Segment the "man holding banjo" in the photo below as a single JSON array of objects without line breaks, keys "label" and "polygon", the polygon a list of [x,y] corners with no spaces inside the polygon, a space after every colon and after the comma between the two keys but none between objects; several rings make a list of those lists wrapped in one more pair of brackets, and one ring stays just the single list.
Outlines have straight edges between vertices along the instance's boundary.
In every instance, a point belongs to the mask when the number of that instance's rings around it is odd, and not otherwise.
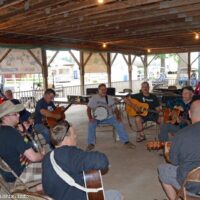
[{"label": "man holding banjo", "polygon": [[106,85],[102,83],[98,87],[98,94],[94,95],[93,95],[88,104],[87,113],[89,119],[88,132],[88,143],[87,150],[89,151],[95,148],[95,140],[96,128],[98,124],[108,124],[114,126],[119,136],[119,138],[124,144],[127,148],[135,148],[135,145],[130,142],[129,141],[128,136],[121,122],[121,117],[118,108],[116,107],[114,99],[109,95],[107,95],[107,90]]}]

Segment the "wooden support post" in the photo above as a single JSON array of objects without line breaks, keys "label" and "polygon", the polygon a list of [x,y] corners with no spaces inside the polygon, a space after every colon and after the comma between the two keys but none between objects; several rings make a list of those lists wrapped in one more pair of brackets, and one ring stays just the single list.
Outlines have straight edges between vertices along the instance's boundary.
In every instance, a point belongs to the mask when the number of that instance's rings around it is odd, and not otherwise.
[{"label": "wooden support post", "polygon": [[111,54],[109,53],[107,53],[107,68],[108,82],[108,87],[111,87]]},{"label": "wooden support post", "polygon": [[80,91],[82,96],[83,94],[84,96],[85,92],[84,88],[85,90],[84,86],[85,87],[84,81],[85,83],[84,78],[85,71],[84,68],[84,52],[82,51],[80,51],[80,66],[79,64],[80,70],[80,81],[81,87],[80,85],[81,89],[80,87],[81,91]]},{"label": "wooden support post", "polygon": [[0,59],[0,63],[4,60],[11,51],[13,49],[8,49]]},{"label": "wooden support post", "polygon": [[128,60],[125,56],[124,54],[123,57],[128,67],[129,82],[129,88],[132,89],[132,66],[136,58],[136,56],[133,57],[133,60],[131,60],[131,56],[129,53],[128,58]]},{"label": "wooden support post", "polygon": [[188,85],[190,85],[191,69],[191,52],[188,52]]},{"label": "wooden support post", "polygon": [[128,69],[129,83],[129,87],[132,91],[132,65],[131,56],[129,53],[128,58]]},{"label": "wooden support post", "polygon": [[44,89],[45,91],[48,87],[48,72],[47,61],[46,50],[45,49],[41,49],[42,59],[42,71],[43,81]]},{"label": "wooden support post", "polygon": [[147,55],[144,55],[144,63],[143,61],[144,67],[144,78],[146,81],[148,77],[147,74],[147,68],[148,66]]}]

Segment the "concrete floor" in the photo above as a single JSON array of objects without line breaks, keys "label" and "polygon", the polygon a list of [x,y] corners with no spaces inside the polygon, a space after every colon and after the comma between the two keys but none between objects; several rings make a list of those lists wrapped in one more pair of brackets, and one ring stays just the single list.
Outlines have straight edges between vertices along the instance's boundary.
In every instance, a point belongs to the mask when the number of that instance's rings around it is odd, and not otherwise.
[{"label": "concrete floor", "polygon": [[[161,163],[165,163],[164,158],[159,155],[162,152],[155,151],[151,152],[147,151],[145,146],[145,142],[135,144],[137,145],[135,150],[128,149],[123,146],[119,141],[115,143],[112,137],[112,133],[105,130],[105,132],[97,132],[97,139],[96,150],[103,152],[108,156],[110,163],[110,168],[109,172],[103,176],[104,189],[117,189],[122,192],[126,200],[167,200],[166,196],[164,193],[158,180],[157,171],[157,166]],[[87,133],[87,125],[86,106],[82,105],[72,105],[66,112],[66,119],[72,123],[76,129],[78,137],[78,145],[80,148],[85,149],[87,145],[86,143]],[[123,116],[123,121],[125,128],[129,135],[130,141],[135,142],[135,133],[130,128],[127,123],[127,118]],[[151,132],[151,133],[147,135],[147,140],[155,137],[155,130],[147,130]]]}]

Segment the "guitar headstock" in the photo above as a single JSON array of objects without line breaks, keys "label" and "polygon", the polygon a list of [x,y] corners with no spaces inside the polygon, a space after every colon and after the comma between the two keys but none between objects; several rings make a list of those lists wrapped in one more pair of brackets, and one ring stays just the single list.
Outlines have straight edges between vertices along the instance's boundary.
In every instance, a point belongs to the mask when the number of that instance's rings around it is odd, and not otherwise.
[{"label": "guitar headstock", "polygon": [[151,151],[152,150],[158,150],[164,148],[165,142],[162,142],[157,140],[153,140],[146,143],[147,150]]}]

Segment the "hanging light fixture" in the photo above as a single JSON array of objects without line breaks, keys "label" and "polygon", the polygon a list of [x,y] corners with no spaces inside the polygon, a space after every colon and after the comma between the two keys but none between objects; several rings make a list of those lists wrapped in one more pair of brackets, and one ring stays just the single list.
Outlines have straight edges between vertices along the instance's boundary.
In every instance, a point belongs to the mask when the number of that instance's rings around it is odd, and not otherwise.
[{"label": "hanging light fixture", "polygon": [[100,4],[103,4],[104,2],[104,0],[98,0],[99,5]]},{"label": "hanging light fixture", "polygon": [[195,33],[195,39],[198,40],[199,38],[199,34],[197,33]]},{"label": "hanging light fixture", "polygon": [[147,52],[150,53],[151,53],[151,49],[147,49]]},{"label": "hanging light fixture", "polygon": [[107,46],[106,42],[105,44],[104,42],[102,45],[103,48],[106,48]]}]

